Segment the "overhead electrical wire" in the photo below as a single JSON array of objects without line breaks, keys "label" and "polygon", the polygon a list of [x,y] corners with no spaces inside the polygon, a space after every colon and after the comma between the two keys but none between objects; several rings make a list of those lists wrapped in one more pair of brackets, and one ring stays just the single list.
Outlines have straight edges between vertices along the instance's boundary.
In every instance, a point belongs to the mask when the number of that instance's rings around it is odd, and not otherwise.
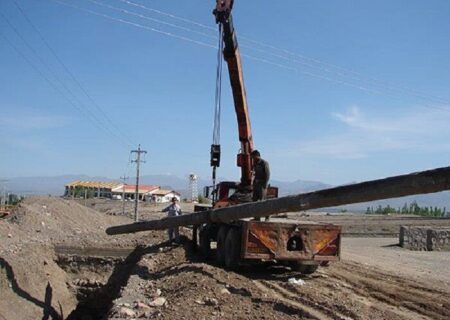
[{"label": "overhead electrical wire", "polygon": [[[244,39],[257,45],[282,52],[290,56],[296,57],[323,66],[322,68],[325,72],[336,73],[339,75],[344,76],[347,74],[354,75],[349,77],[354,80],[365,81],[380,86],[390,90],[408,93],[414,96],[424,99],[432,99],[436,101],[440,101],[441,103],[450,104],[450,100],[440,97],[421,92],[403,85],[394,84],[377,78],[368,76],[354,70],[312,58],[281,48],[245,37],[240,36],[240,39]],[[341,72],[337,72],[327,68],[334,68],[342,71]]]},{"label": "overhead electrical wire", "polygon": [[[51,81],[31,60],[27,58],[25,54],[21,52],[19,48],[15,46],[3,34],[3,38],[13,47],[13,49],[17,52],[31,65],[32,65],[34,69],[39,71],[40,76],[44,78],[55,89],[67,100],[79,111],[88,119],[99,129],[104,130],[109,134],[121,139],[116,133],[104,125],[95,114],[84,105],[77,97],[73,92],[57,75],[37,52],[28,42],[19,31],[1,11],[0,16],[2,18],[37,59],[52,76],[55,80],[55,82]],[[65,90],[61,90],[55,83],[56,82]],[[67,92],[71,98],[66,95]]]},{"label": "overhead electrical wire", "polygon": [[200,41],[195,40],[190,38],[174,34],[170,32],[163,31],[159,29],[150,27],[137,23],[118,18],[113,17],[109,15],[101,13],[72,4],[67,3],[63,1],[57,0],[49,0],[58,3],[65,6],[71,7],[75,9],[83,11],[87,13],[105,18],[110,20],[129,25],[139,28],[154,32],[174,38],[185,41],[197,44],[206,47],[212,48],[216,48],[216,46],[211,44]]},{"label": "overhead electrical wire", "polygon": [[104,7],[123,13],[140,18],[158,23],[164,25],[175,28],[181,30],[193,33],[215,40],[216,38],[215,36],[202,32],[201,32],[188,28],[171,23],[170,23],[144,15],[124,9],[120,8],[101,2],[94,0],[86,0],[97,5]]},{"label": "overhead electrical wire", "polygon": [[[414,96],[414,97],[425,100],[433,100],[440,103],[450,105],[450,100],[440,97],[421,92],[406,86],[390,83],[386,81],[364,75],[360,72],[313,58],[307,57],[301,54],[292,51],[259,41],[252,39],[250,37],[239,35],[240,42],[246,41],[254,44],[263,47],[280,52],[288,56],[285,56],[268,52],[264,52],[270,55],[289,61],[313,68],[319,69],[324,72],[337,74],[339,76],[344,77],[348,77],[353,80],[367,82],[373,85],[380,86],[386,90],[395,91],[402,94]],[[214,31],[216,29],[192,20],[188,19],[143,5],[126,0],[116,0],[129,5],[133,6],[174,19],[197,26],[210,31]],[[262,50],[243,44],[240,45],[251,50],[261,51]],[[331,69],[337,69],[338,71]]]},{"label": "overhead electrical wire", "polygon": [[118,1],[137,7],[141,8],[145,10],[149,11],[169,17],[180,21],[188,23],[216,32],[216,28],[211,27],[192,20],[181,17],[159,10],[152,8],[147,7],[143,5],[126,0],[118,0]]},{"label": "overhead electrical wire", "polygon": [[[38,75],[42,78],[57,92],[66,100],[68,101],[71,106],[75,108],[86,116],[91,122],[93,120],[86,114],[84,110],[77,105],[69,98],[67,96],[64,92],[35,65],[32,60],[31,60],[15,45],[0,31],[0,37],[3,38],[6,43],[20,56],[35,70]],[[103,129],[94,121],[91,123],[100,130]]]},{"label": "overhead electrical wire", "polygon": [[[135,27],[155,32],[189,42],[197,44],[214,49],[217,49],[217,46],[200,41],[184,36],[180,36],[170,32],[166,32],[155,28],[150,27],[123,19],[113,17],[109,15],[84,8],[71,4],[58,0],[49,0],[78,10],[83,11],[87,13],[105,18],[114,21],[121,23],[127,24]],[[294,71],[297,73],[306,75],[337,83],[346,85],[370,92],[374,93],[378,93],[377,91],[366,88],[340,80],[335,79],[319,75],[286,65],[281,63],[269,61],[269,60],[257,57],[247,54],[242,54],[242,56],[246,57],[252,60],[258,61],[264,63],[284,69]]]},{"label": "overhead electrical wire", "polygon": [[[216,37],[208,34],[180,26],[175,24],[169,23],[162,21],[140,14],[123,9],[113,6],[94,0],[86,0],[88,1],[107,8],[144,19],[152,21],[159,23],[182,30],[197,34],[211,38],[215,39]],[[250,59],[280,67],[286,69],[300,72],[307,75],[329,81],[333,81],[338,83],[343,84],[359,89],[367,91],[373,93],[377,93],[377,91],[369,89],[364,88],[360,86],[353,84],[340,80],[334,80],[330,78],[314,74],[303,70],[301,71],[294,68],[290,68],[281,64],[272,62],[266,59],[262,59],[248,54],[241,54]],[[291,62],[298,63],[310,67],[314,68],[315,67],[303,62],[290,59],[281,55],[269,52],[269,53],[261,49],[255,48],[244,44],[243,46],[241,43],[241,47],[256,51],[258,52],[267,53],[272,56]],[[123,0],[125,1],[119,0],[128,4],[132,4],[161,14],[161,11],[148,8],[133,3],[129,1]],[[179,20],[194,23],[190,20],[177,17]],[[210,28],[206,26],[199,23],[195,24],[203,27]],[[176,16],[169,14],[165,14],[173,18]]]},{"label": "overhead electrical wire", "polygon": [[[242,56],[246,57],[249,59],[275,66],[284,69],[293,71],[296,73],[301,74],[348,86],[371,93],[393,97],[398,99],[399,96],[387,91],[386,88],[379,88],[373,89],[341,79],[333,78],[332,75],[326,76],[307,71],[278,62],[274,62],[266,59],[243,53]],[[107,19],[126,24],[139,28],[151,31],[182,40],[200,45],[206,47],[217,49],[216,45],[211,44],[184,36],[169,32],[126,20],[121,18],[116,18],[106,14],[98,12],[71,4],[65,2],[60,0],[50,0],[60,4],[74,8],[88,13],[93,15],[100,16]],[[178,20],[193,23],[192,20],[181,18],[174,15],[165,13],[164,15],[171,17],[176,17]],[[425,107],[442,110],[450,111],[449,109],[433,105],[426,105]],[[422,97],[422,99],[435,104],[437,101],[430,98]],[[117,0],[125,3],[136,6],[136,4],[126,0]],[[196,22],[195,25],[196,25],[210,29],[209,27]],[[163,11],[152,9],[145,7],[147,9],[158,13]],[[284,60],[295,62],[295,61],[284,56]],[[268,54],[281,58],[282,56],[272,53]],[[256,51],[266,52],[256,48]],[[311,65],[307,65],[312,68],[318,68]],[[118,9],[125,13],[122,9],[116,8]],[[141,4],[137,6],[144,7]],[[92,2],[95,0],[87,0]],[[282,49],[278,49],[280,50],[289,51]],[[256,43],[257,41],[251,40]],[[306,64],[304,61],[302,64]],[[277,48],[272,46],[270,47]]]},{"label": "overhead electrical wire", "polygon": [[214,114],[213,129],[213,145],[220,145],[220,133],[221,115],[222,79],[222,70],[223,60],[222,56],[223,44],[223,33],[222,26],[223,25],[219,24],[218,39],[217,62],[216,77],[215,100]]},{"label": "overhead electrical wire", "polygon": [[117,131],[130,146],[134,144],[130,138],[111,120],[107,114],[98,104],[92,97],[81,83],[70,70],[67,66],[58,55],[54,49],[50,45],[39,30],[34,24],[21,7],[16,0],[13,0],[14,4],[21,14],[32,28],[38,35],[41,40],[65,71],[67,73],[93,105],[99,112],[106,121]]}]

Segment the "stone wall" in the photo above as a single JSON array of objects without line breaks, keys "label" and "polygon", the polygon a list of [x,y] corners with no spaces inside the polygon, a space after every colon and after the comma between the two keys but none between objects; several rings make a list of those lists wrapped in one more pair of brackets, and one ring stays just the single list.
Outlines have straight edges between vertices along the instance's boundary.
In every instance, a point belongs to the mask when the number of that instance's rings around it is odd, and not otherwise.
[{"label": "stone wall", "polygon": [[400,226],[399,241],[400,246],[412,250],[427,251],[431,251],[450,250],[450,228],[446,227],[442,227],[414,226]]}]

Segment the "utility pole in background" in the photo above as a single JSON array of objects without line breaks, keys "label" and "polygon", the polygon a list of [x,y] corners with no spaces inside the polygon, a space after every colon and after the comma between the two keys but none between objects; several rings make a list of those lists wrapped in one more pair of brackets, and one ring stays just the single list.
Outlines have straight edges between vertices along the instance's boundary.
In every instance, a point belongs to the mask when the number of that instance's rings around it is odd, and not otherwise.
[{"label": "utility pole in background", "polygon": [[127,181],[129,177],[127,177],[124,173],[124,176],[119,178],[123,181],[122,202],[122,212],[124,216],[125,214],[125,189],[126,181]]},{"label": "utility pole in background", "polygon": [[141,154],[145,154],[148,152],[144,150],[141,150],[140,143],[137,150],[133,150],[132,149],[131,154],[135,153],[136,155],[136,159],[131,161],[132,163],[136,163],[136,179],[135,200],[135,207],[134,211],[135,215],[134,219],[136,223],[139,219],[138,212],[139,191],[139,179],[140,163],[146,161],[141,160]]}]

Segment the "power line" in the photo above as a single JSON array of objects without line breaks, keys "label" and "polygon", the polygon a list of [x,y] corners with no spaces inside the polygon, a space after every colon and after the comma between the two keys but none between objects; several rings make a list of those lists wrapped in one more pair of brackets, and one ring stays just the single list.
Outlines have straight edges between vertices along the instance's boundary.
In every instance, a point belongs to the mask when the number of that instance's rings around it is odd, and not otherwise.
[{"label": "power line", "polygon": [[110,20],[129,25],[139,28],[154,32],[174,38],[185,41],[197,44],[205,47],[216,48],[215,46],[204,42],[192,39],[187,37],[174,34],[170,32],[163,31],[158,29],[146,26],[136,23],[132,22],[122,19],[113,17],[106,14],[96,12],[92,10],[84,8],[58,0],[49,0],[58,3],[65,6],[71,7],[75,9],[83,11],[87,13],[105,18]]},{"label": "power line", "polygon": [[[217,46],[208,44],[200,41],[194,40],[190,38],[176,35],[172,33],[166,32],[160,30],[122,19],[117,18],[101,13],[96,12],[92,10],[83,8],[75,5],[70,4],[57,0],[50,0],[60,4],[68,6],[78,10],[84,11],[90,14],[102,17],[121,23],[127,24],[139,28],[169,36],[182,40],[190,42],[214,49],[217,49]],[[318,78],[342,84],[345,84],[360,89],[367,91],[374,91],[363,87],[347,83],[344,81],[336,80],[331,78],[318,75],[298,69],[298,68],[287,66],[283,64],[256,57],[248,54],[241,54],[250,59],[282,68]]]},{"label": "power line", "polygon": [[216,30],[215,28],[208,26],[192,20],[177,16],[163,11],[147,7],[143,5],[135,3],[130,1],[124,0],[117,0],[119,1],[137,7],[159,14],[175,19],[181,21],[207,29],[215,32]]},{"label": "power line", "polygon": [[24,59],[46,82],[65,99],[69,102],[70,106],[71,105],[85,115],[97,129],[102,130],[102,128],[85,113],[85,111],[75,104],[74,104],[72,100],[66,96],[66,94],[47,77],[26,55],[22,52],[7,38],[0,32],[0,37],[2,37],[5,41],[7,43],[12,47],[14,51]]},{"label": "power line", "polygon": [[[247,54],[243,54],[241,55],[252,60],[271,65],[297,73],[344,85],[348,86],[371,93],[397,98],[399,97],[389,92],[371,89],[369,88],[340,79],[332,78],[334,77],[320,75],[280,63],[257,57]],[[201,45],[210,48],[217,49],[217,46],[183,36],[181,36],[143,25],[123,19],[112,17],[106,14],[96,12],[92,10],[83,8],[57,0],[50,0],[60,4],[68,6],[88,13],[93,15],[100,16],[107,19],[126,24],[139,28],[159,33],[171,37]],[[426,105],[422,107],[450,111],[450,109],[448,109],[437,106]],[[127,3],[131,1],[126,1],[118,0]],[[279,55],[271,54],[279,57]]]},{"label": "power line", "polygon": [[[350,74],[354,74],[349,78],[356,80],[366,81],[370,83],[381,86],[390,90],[404,92],[408,92],[412,95],[424,99],[432,99],[438,101],[441,103],[450,104],[450,100],[440,97],[421,92],[406,86],[398,85],[382,80],[372,77],[367,76],[357,71],[333,64],[316,59],[307,57],[303,55],[281,48],[262,42],[257,41],[247,37],[240,36],[240,38],[263,47],[264,47],[279,51],[291,56],[293,56],[325,67],[320,68],[326,72],[334,73],[333,72],[345,77],[345,73]],[[344,73],[340,73],[332,70],[326,69],[328,67],[334,68],[344,72]]]},{"label": "power line", "polygon": [[[66,86],[66,85],[50,67],[37,52],[28,42],[22,35],[18,30],[9,20],[4,14],[0,12],[0,17],[2,17],[7,23],[14,32],[45,68],[62,87],[72,98],[76,102],[81,105],[81,107],[77,106],[75,107],[79,110],[84,110],[83,114],[88,116],[90,120],[98,124],[97,128],[101,128],[111,134],[121,139],[123,137],[118,136],[115,132],[108,127],[103,124],[98,117],[81,102],[71,89]],[[76,104],[72,102],[71,105],[75,106]],[[126,142],[124,146],[129,146]],[[67,98],[65,94],[62,95]],[[54,88],[56,86],[53,84]],[[24,56],[23,54],[20,55]],[[59,92],[62,93],[62,91]]]},{"label": "power line", "polygon": [[[173,27],[182,30],[201,35],[206,37],[215,39],[215,37],[211,35],[180,26],[175,24],[169,23],[162,21],[140,14],[123,9],[112,6],[95,0],[86,0],[101,6],[133,16],[136,16],[140,18],[152,21]],[[289,62],[299,63],[308,67],[315,68],[315,66],[296,60],[290,59],[281,55],[268,52],[264,50],[241,44],[240,46],[248,49],[264,53],[268,53],[272,56],[285,60]],[[337,82],[341,84],[345,84],[359,89],[374,93],[377,91],[372,90],[340,80],[335,80],[326,77],[313,74],[306,71],[301,71],[303,74],[318,78],[324,79],[324,80]],[[270,62],[266,59],[262,59],[246,54],[242,55],[251,59],[265,63],[271,64],[286,69],[290,69],[280,64]],[[134,5],[145,9],[159,13],[162,13],[162,11],[156,10],[140,5],[127,1],[119,0],[119,1]],[[165,14],[173,18],[177,18],[178,20],[187,21],[193,24],[193,20],[182,19],[170,14]],[[197,25],[210,29],[207,26],[197,23]],[[291,70],[297,71],[294,67]]]},{"label": "power line", "polygon": [[[348,77],[353,80],[364,81],[376,86],[380,86],[386,90],[393,91],[402,94],[410,95],[420,99],[437,102],[450,105],[450,100],[425,93],[416,90],[408,87],[394,84],[373,77],[369,77],[351,69],[346,68],[317,59],[308,57],[298,53],[253,39],[249,37],[240,35],[239,38],[241,42],[246,41],[262,47],[281,52],[282,53],[288,55],[287,57],[282,55],[269,52],[246,45],[241,44],[241,46],[252,50],[263,52],[290,62],[301,64],[308,67],[320,70],[327,73],[335,74],[342,77]],[[209,26],[179,16],[126,0],[118,0],[120,2],[162,15],[200,27],[206,30],[210,30],[214,31],[215,29]],[[353,87],[362,88],[361,86],[353,85]],[[341,71],[331,70],[329,68],[340,70]]]},{"label": "power line", "polygon": [[97,5],[111,9],[120,12],[133,16],[139,17],[139,18],[147,20],[154,22],[171,27],[181,30],[197,34],[206,37],[210,38],[215,40],[217,38],[215,36],[202,32],[197,31],[192,29],[181,26],[171,23],[166,22],[161,20],[134,12],[130,11],[107,4],[94,0],[86,0]]},{"label": "power line", "polygon": [[24,11],[20,6],[16,0],[13,1],[15,5],[25,19],[37,34],[48,49],[64,69],[70,76],[84,94],[91,102],[94,106],[102,115],[106,119],[109,124],[119,131],[122,136],[126,139],[131,146],[132,142],[127,135],[122,132],[120,128],[116,126],[113,122],[87,91],[81,83],[70,70],[46,40],[42,34],[29,18]]}]

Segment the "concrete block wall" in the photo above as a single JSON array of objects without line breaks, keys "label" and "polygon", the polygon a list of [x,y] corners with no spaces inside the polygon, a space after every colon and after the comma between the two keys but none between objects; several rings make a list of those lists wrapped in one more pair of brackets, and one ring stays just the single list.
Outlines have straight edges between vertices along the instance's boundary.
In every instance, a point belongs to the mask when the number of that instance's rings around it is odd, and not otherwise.
[{"label": "concrete block wall", "polygon": [[422,226],[401,226],[399,234],[399,243],[401,247],[407,248],[411,250],[426,251],[431,251],[450,250],[450,228],[446,228]]},{"label": "concrete block wall", "polygon": [[437,229],[433,229],[429,230],[429,234],[428,236],[429,240],[432,250],[443,250],[450,251],[450,228],[441,228]]}]

